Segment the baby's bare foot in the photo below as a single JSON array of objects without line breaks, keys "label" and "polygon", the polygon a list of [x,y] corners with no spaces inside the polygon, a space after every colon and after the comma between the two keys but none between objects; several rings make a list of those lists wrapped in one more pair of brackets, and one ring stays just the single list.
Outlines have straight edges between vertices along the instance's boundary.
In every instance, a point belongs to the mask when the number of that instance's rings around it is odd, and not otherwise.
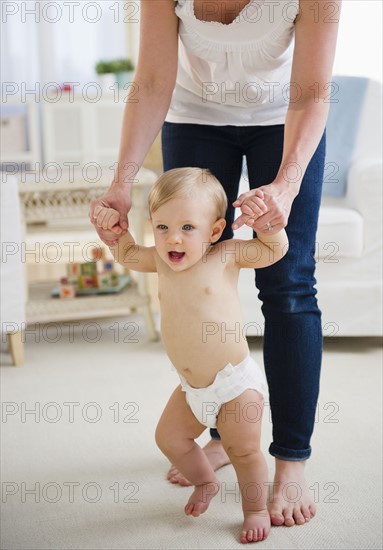
[{"label": "baby's bare foot", "polygon": [[212,482],[196,486],[194,491],[185,507],[185,515],[191,515],[197,517],[206,511],[212,499],[217,493],[219,490],[220,484],[217,478],[214,482]]},{"label": "baby's bare foot", "polygon": [[[217,470],[225,465],[230,463],[230,460],[223,447],[221,441],[211,439],[203,449],[214,471]],[[173,466],[168,470],[167,479],[172,483],[176,484],[177,483],[183,486],[191,486],[192,484],[180,473],[178,469]]]},{"label": "baby's bare foot", "polygon": [[299,525],[309,521],[316,513],[316,508],[306,480],[304,474],[305,461],[283,461],[276,458],[276,471],[274,481],[273,493],[270,499],[268,507],[272,525],[280,525],[293,526],[295,523]]},{"label": "baby's bare foot", "polygon": [[265,508],[264,510],[249,512],[244,512],[245,517],[241,533],[240,540],[241,543],[258,542],[266,539],[269,534],[271,525],[270,518],[268,511]]}]

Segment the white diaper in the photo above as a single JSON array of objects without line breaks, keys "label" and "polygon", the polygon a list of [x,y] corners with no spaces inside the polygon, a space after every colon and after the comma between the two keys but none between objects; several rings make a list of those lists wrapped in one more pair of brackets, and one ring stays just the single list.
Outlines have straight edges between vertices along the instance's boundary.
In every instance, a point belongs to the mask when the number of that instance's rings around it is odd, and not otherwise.
[{"label": "white diaper", "polygon": [[200,423],[210,428],[216,428],[216,423],[217,417],[222,405],[237,397],[248,389],[253,389],[259,391],[266,399],[268,396],[267,384],[263,374],[258,365],[249,354],[245,359],[235,366],[229,363],[222,370],[218,372],[212,384],[204,388],[195,388],[189,385],[185,379],[180,375],[182,389],[186,394],[186,400],[193,413]]}]

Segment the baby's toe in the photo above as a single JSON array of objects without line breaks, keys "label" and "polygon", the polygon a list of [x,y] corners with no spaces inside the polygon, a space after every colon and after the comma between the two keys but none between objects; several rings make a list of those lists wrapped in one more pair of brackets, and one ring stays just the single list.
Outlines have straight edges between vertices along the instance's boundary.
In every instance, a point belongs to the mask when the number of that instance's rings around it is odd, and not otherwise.
[{"label": "baby's toe", "polygon": [[301,512],[302,511],[298,508],[294,510],[293,515],[294,519],[296,524],[300,525],[305,523],[305,519]]},{"label": "baby's toe", "polygon": [[284,524],[287,526],[291,526],[295,523],[293,518],[292,513],[291,511],[285,511],[284,516]]},{"label": "baby's toe", "polygon": [[187,504],[184,509],[186,515],[192,515],[194,507],[195,506],[191,503],[189,504]]},{"label": "baby's toe", "polygon": [[266,537],[266,530],[264,528],[260,528],[259,530],[258,528],[258,541],[261,541],[265,539]]},{"label": "baby's toe", "polygon": [[257,537],[257,531],[256,529],[254,530],[249,530],[247,534],[247,540],[250,542],[254,542],[258,540]]}]

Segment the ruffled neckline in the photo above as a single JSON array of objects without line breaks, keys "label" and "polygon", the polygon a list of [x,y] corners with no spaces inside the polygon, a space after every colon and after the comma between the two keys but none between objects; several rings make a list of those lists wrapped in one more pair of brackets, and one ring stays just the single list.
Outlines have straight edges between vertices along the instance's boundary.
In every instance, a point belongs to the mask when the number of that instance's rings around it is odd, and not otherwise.
[{"label": "ruffled neckline", "polygon": [[198,22],[204,24],[223,27],[229,27],[240,22],[244,12],[250,8],[258,7],[265,3],[266,0],[249,0],[248,4],[244,6],[236,18],[230,23],[223,23],[219,21],[211,21],[201,20],[196,17],[194,9],[194,0],[186,0],[186,2],[189,2],[190,10],[190,14],[193,19]]}]

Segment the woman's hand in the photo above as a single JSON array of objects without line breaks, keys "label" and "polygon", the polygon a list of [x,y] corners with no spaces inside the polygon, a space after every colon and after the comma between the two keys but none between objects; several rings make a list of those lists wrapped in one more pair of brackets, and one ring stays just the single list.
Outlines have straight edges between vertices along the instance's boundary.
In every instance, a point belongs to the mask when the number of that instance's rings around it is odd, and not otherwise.
[{"label": "woman's hand", "polygon": [[[276,182],[268,184],[241,194],[233,204],[234,207],[240,208],[242,213],[234,222],[232,226],[234,230],[245,224],[253,228],[254,231],[276,233],[287,225],[288,219],[293,201],[296,195],[292,190],[282,183]],[[259,208],[254,208],[256,197],[262,197],[266,208],[260,215]]]},{"label": "woman's hand", "polygon": [[[131,207],[131,199],[127,190],[123,188],[115,188],[111,187],[104,195],[91,201],[90,205],[89,214],[90,221],[94,226],[101,240],[108,246],[117,244],[119,238],[127,232],[128,228],[128,213]],[[110,230],[110,222],[108,214],[108,208],[112,208],[119,213],[119,219],[115,221],[114,227]],[[116,239],[111,240],[111,231],[115,234]]]}]

